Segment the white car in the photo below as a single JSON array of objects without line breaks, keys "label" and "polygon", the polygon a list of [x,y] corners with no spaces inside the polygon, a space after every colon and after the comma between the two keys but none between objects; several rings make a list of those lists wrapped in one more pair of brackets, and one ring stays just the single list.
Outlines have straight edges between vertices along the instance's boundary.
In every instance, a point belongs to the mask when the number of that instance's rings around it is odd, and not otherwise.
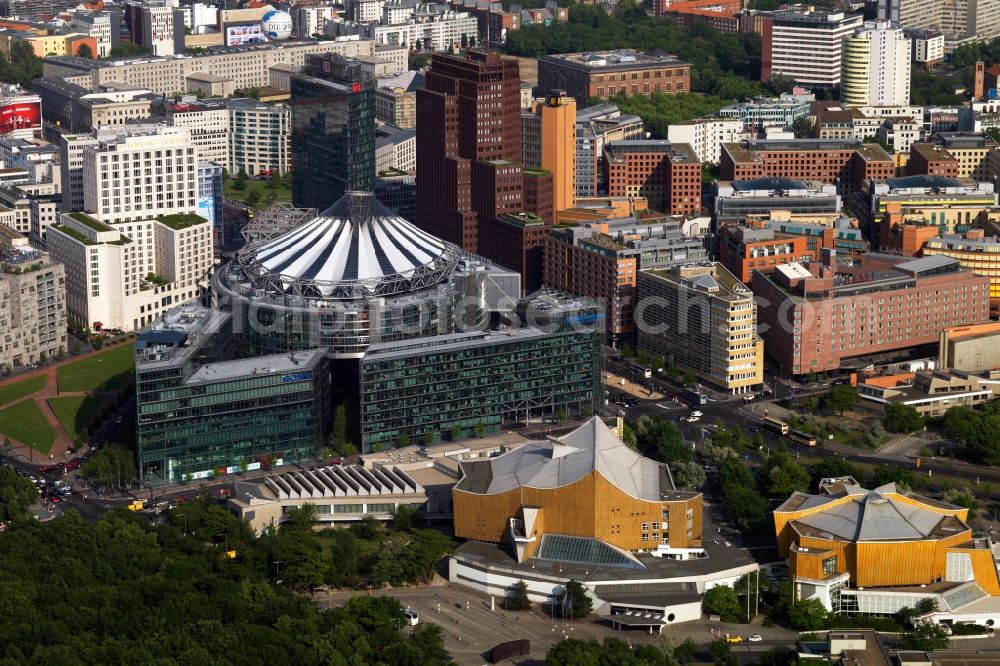
[{"label": "white car", "polygon": [[757,634],[752,634],[754,635],[749,636],[748,641],[751,642],[759,642],[763,640],[761,635]]},{"label": "white car", "polygon": [[702,417],[703,413],[699,410],[695,410],[690,413],[690,416],[695,417]]},{"label": "white car", "polygon": [[692,423],[698,422],[701,419],[697,416],[689,416],[686,420],[687,422]]}]

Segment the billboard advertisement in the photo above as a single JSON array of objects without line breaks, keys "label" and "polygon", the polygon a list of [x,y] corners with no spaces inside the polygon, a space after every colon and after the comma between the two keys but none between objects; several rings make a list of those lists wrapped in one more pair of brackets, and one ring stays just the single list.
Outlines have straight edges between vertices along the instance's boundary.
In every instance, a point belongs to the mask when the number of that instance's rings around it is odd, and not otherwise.
[{"label": "billboard advertisement", "polygon": [[0,99],[0,133],[7,133],[20,130],[37,128],[41,126],[41,102],[37,100]]},{"label": "billboard advertisement", "polygon": [[197,207],[199,215],[207,220],[214,225],[216,221],[215,218],[215,208],[214,199],[211,195],[206,197],[199,197]]},{"label": "billboard advertisement", "polygon": [[245,44],[264,43],[268,41],[264,34],[262,26],[258,23],[253,24],[233,25],[227,25],[225,29],[226,46],[237,46]]}]

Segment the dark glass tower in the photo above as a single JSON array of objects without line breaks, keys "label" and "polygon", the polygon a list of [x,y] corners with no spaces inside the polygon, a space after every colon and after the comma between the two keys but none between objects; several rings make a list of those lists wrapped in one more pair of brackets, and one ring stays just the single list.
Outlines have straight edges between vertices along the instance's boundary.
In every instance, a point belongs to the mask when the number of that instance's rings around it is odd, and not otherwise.
[{"label": "dark glass tower", "polygon": [[362,71],[362,64],[354,59],[331,54],[308,56],[302,72],[293,76],[291,82],[292,134],[291,138],[293,205],[324,210],[350,190],[372,191],[375,180],[375,80]]}]

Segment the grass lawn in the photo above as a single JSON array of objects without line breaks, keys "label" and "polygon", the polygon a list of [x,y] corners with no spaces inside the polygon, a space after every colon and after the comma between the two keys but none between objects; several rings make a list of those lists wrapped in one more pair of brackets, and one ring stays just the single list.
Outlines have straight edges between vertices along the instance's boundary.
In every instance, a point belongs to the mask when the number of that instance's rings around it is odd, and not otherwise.
[{"label": "grass lawn", "polygon": [[93,391],[97,390],[106,391],[118,388],[130,379],[134,371],[133,344],[129,344],[95,354],[63,366],[58,369],[58,387],[60,392]]},{"label": "grass lawn", "polygon": [[28,445],[43,454],[47,454],[56,438],[56,434],[45,418],[34,400],[29,399],[21,402],[0,412],[0,433],[23,444]]},{"label": "grass lawn", "polygon": [[251,192],[256,192],[259,200],[255,207],[262,208],[274,202],[290,202],[292,197],[291,188],[282,183],[276,189],[272,189],[269,182],[263,181],[248,180],[246,189],[238,190],[233,187],[235,180],[229,179],[224,182],[224,195],[228,198],[245,203]]},{"label": "grass lawn", "polygon": [[101,400],[98,396],[73,396],[48,398],[48,402],[67,435],[71,438],[75,438],[78,434],[82,435],[85,428],[90,424],[91,420],[100,407]]},{"label": "grass lawn", "polygon": [[8,403],[40,390],[45,387],[47,378],[44,374],[30,379],[15,382],[0,384],[0,405]]}]

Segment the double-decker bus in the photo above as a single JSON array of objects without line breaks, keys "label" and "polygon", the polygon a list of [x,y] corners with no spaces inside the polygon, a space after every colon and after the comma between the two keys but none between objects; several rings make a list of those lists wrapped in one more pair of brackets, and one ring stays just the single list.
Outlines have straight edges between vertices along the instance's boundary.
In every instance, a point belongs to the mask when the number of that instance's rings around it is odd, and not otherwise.
[{"label": "double-decker bus", "polygon": [[817,442],[816,436],[802,431],[795,430],[791,432],[789,436],[792,441],[811,447],[816,446]]},{"label": "double-decker bus", "polygon": [[780,433],[782,435],[788,435],[789,431],[789,425],[785,422],[775,417],[768,416],[763,419],[764,425],[768,428]]}]

